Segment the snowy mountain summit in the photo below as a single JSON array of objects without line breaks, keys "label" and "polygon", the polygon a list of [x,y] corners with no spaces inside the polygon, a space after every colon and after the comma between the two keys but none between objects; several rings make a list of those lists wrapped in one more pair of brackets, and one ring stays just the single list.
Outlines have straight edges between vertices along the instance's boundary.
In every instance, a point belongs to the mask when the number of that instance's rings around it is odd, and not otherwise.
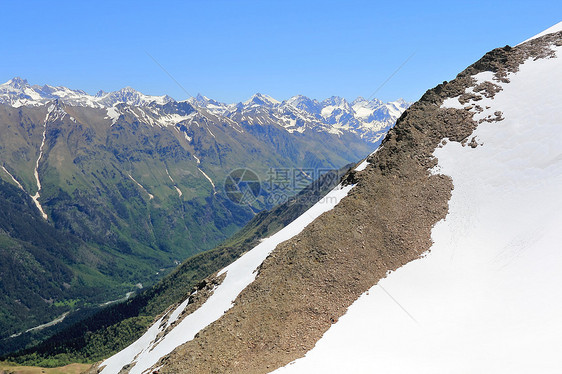
[{"label": "snowy mountain summit", "polygon": [[266,106],[270,107],[275,105],[280,104],[280,102],[267,95],[264,95],[260,93],[257,93],[254,95],[248,100],[244,102],[244,106]]},{"label": "snowy mountain summit", "polygon": [[[562,23],[519,45],[495,49],[453,79],[430,90],[404,113],[379,148],[344,179],[341,185],[302,216],[214,275],[209,297],[196,309],[188,307],[193,294],[171,308],[138,341],[100,364],[97,370],[102,373],[204,373],[217,372],[240,373],[391,373],[493,372],[497,373],[560,372],[561,316],[562,252],[562,194],[561,120],[562,86]],[[351,109],[368,119],[371,103],[360,99],[350,104],[336,98],[321,104],[299,96],[288,104],[299,110],[306,108],[325,118],[342,119]]]}]

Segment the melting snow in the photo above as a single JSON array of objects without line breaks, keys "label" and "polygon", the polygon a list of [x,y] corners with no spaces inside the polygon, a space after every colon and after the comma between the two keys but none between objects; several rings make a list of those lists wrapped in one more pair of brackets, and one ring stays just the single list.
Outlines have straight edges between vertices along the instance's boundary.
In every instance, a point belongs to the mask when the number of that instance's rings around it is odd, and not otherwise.
[{"label": "melting snow", "polygon": [[2,168],[6,174],[7,173],[10,176],[13,181],[21,190],[25,191],[25,190],[22,185],[21,185],[19,181],[17,181],[13,175],[3,166],[2,167]]},{"label": "melting snow", "polygon": [[172,181],[174,183],[175,183],[173,179],[169,173],[168,169],[166,168],[165,170],[167,175],[171,182]]},{"label": "melting snow", "polygon": [[207,129],[210,134],[215,138],[217,138],[215,136],[211,131],[208,125],[207,124]]},{"label": "melting snow", "polygon": [[34,171],[34,175],[36,180],[37,192],[31,197],[41,214],[46,221],[48,218],[47,214],[44,211],[39,201],[41,188],[42,188],[38,172],[39,164],[42,158],[46,138],[47,124],[49,117],[56,107],[54,104],[51,104],[48,109],[44,122],[44,127],[42,137],[42,142],[40,146],[39,153]]},{"label": "melting snow", "polygon": [[355,171],[362,171],[366,169],[366,168],[369,164],[369,163],[366,158],[365,160],[358,165],[355,169]]},{"label": "melting snow", "polygon": [[367,161],[369,157],[373,156],[380,148],[381,147],[379,147],[360,163],[355,169],[355,171],[362,171],[366,169],[366,168],[370,163]]},{"label": "melting snow", "polygon": [[168,177],[173,184],[174,182],[174,187],[176,190],[180,198],[181,198],[183,194],[181,190],[177,187],[174,180],[169,173],[168,169],[166,167],[166,172]]},{"label": "melting snow", "polygon": [[175,188],[177,192],[179,197],[182,197],[183,194],[181,190],[176,186],[173,187]]},{"label": "melting snow", "polygon": [[190,113],[189,115],[185,115],[173,114],[163,115],[159,117],[158,118],[156,122],[162,127],[175,125],[185,120],[187,120],[191,118],[195,115],[195,111],[194,113]]},{"label": "melting snow", "polygon": [[148,194],[149,198],[149,200],[151,200],[155,197],[147,191],[143,185],[142,185],[131,176],[131,174],[128,174],[128,175],[132,181],[134,181],[144,192]]},{"label": "melting snow", "polygon": [[[201,169],[198,166],[198,169],[205,177],[211,184],[214,190],[216,189],[214,188],[216,188],[214,183],[210,177]],[[215,193],[216,195],[216,190]]]}]

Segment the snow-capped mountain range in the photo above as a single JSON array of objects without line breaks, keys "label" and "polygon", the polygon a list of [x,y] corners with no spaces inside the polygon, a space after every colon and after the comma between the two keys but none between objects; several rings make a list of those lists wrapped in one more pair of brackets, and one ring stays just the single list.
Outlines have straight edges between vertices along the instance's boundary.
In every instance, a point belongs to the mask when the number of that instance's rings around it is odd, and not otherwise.
[{"label": "snow-capped mountain range", "polygon": [[187,100],[193,104],[205,108],[215,114],[225,116],[238,122],[245,122],[249,124],[265,122],[272,119],[281,124],[288,132],[302,132],[310,129],[337,134],[344,132],[352,132],[358,134],[364,139],[372,143],[376,143],[396,121],[404,111],[411,104],[401,99],[388,103],[384,103],[378,99],[368,100],[360,97],[349,103],[346,99],[336,96],[320,101],[301,95],[294,96],[287,100],[281,102],[267,95],[258,93],[243,103],[231,104],[221,103],[201,95]]},{"label": "snow-capped mountain range", "polygon": [[108,93],[100,90],[96,95],[92,96],[81,90],[75,90],[60,86],[57,87],[48,85],[30,85],[26,79],[16,77],[3,84],[0,85],[0,103],[7,104],[15,107],[26,106],[34,106],[43,105],[47,102],[59,99],[68,105],[79,106],[84,106],[97,108],[110,107],[116,104],[121,103],[137,106],[144,106],[154,102],[158,104],[164,104],[174,99],[168,96],[151,96],[145,95],[137,91],[130,87],[126,87],[118,91]]},{"label": "snow-capped mountain range", "polygon": [[[350,103],[339,97],[332,97],[323,101],[319,101],[298,95],[281,102],[259,92],[244,102],[233,104],[222,103],[199,94],[185,101],[191,105],[203,115],[209,114],[225,118],[227,122],[254,124],[278,123],[289,132],[303,132],[309,130],[338,134],[347,132],[356,134],[369,143],[380,141],[386,132],[410,104],[402,99],[387,103],[377,99],[369,100],[360,97]],[[0,85],[0,104],[6,104],[14,107],[43,105],[56,99],[67,105],[97,108],[107,108],[109,118],[117,118],[121,114],[119,107],[123,104],[140,108],[143,114],[138,114],[145,119],[150,117],[152,123],[164,126],[173,125],[188,118],[181,114],[168,112],[161,115],[159,107],[172,103],[181,103],[168,96],[155,96],[145,95],[129,87],[109,93],[101,91],[94,95],[90,95],[83,91],[47,85],[42,86],[29,84],[27,80],[16,77]],[[151,114],[146,114],[142,107],[152,107]]]}]

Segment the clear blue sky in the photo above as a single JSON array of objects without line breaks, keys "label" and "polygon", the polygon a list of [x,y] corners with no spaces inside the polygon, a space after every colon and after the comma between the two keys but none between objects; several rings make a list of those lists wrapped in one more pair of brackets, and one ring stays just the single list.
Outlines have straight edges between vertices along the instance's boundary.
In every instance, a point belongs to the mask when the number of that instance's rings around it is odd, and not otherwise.
[{"label": "clear blue sky", "polygon": [[224,0],[174,1],[3,1],[1,5],[2,19],[0,23],[0,80],[4,82],[15,76],[26,78],[33,84],[62,85],[94,93],[101,89],[108,91],[131,86],[145,93],[157,95],[168,94],[179,100],[189,97],[147,54],[151,55],[192,95],[199,93],[226,102],[243,101],[256,92],[266,93],[282,101],[298,93],[320,100],[333,95],[352,99],[358,96],[368,97],[414,52],[414,57],[375,95],[386,101],[402,97],[411,101],[417,100],[425,90],[451,78],[490,49],[508,44],[514,45],[562,20],[562,1],[329,1]]}]

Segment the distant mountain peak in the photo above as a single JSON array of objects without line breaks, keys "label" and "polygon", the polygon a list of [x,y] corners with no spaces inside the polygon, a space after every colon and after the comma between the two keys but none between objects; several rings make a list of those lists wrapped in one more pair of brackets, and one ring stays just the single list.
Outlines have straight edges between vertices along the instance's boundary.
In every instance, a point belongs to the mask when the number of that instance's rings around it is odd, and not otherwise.
[{"label": "distant mountain peak", "polygon": [[328,98],[321,102],[325,107],[328,106],[338,107],[343,109],[344,108],[349,111],[350,107],[350,106],[346,99],[338,96],[332,96]]},{"label": "distant mountain peak", "polygon": [[359,96],[354,100],[353,100],[351,104],[353,105],[354,104],[359,102],[363,102],[368,101],[368,100],[361,96]]},{"label": "distant mountain peak", "polygon": [[226,105],[218,102],[218,101],[211,99],[206,96],[201,94],[202,93],[199,93],[191,100],[198,104],[204,106],[209,104],[220,105]]},{"label": "distant mountain peak", "polygon": [[268,95],[263,94],[259,93],[255,93],[250,99],[243,103],[245,105],[257,104],[258,105],[277,105],[282,103]]},{"label": "distant mountain peak", "polygon": [[29,86],[27,79],[23,79],[19,77],[15,77],[13,78],[4,84],[16,88],[23,88]]},{"label": "distant mountain peak", "polygon": [[317,104],[317,100],[308,98],[309,97],[299,94],[292,97],[287,100],[286,101],[287,104],[296,105],[297,105],[304,102],[316,102]]}]

